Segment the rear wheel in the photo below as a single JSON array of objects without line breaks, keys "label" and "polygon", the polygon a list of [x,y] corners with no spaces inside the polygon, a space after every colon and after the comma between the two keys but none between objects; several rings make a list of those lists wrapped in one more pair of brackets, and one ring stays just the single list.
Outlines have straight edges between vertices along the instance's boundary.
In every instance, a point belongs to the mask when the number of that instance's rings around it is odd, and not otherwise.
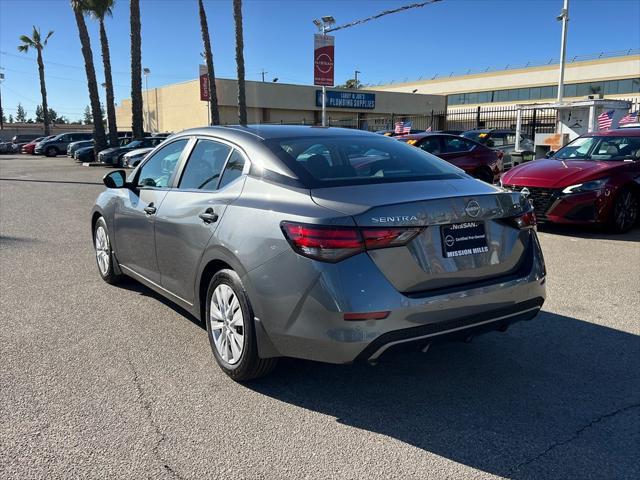
[{"label": "rear wheel", "polygon": [[57,156],[58,151],[57,150],[55,147],[48,147],[45,152],[45,155],[49,157],[53,157]]},{"label": "rear wheel", "polygon": [[220,271],[214,275],[210,282],[206,299],[206,315],[205,320],[210,344],[217,363],[226,374],[236,381],[245,381],[261,377],[272,371],[276,367],[277,358],[261,359],[258,354],[253,311],[240,279],[234,271],[225,269]]},{"label": "rear wheel", "polygon": [[629,231],[636,223],[638,219],[639,203],[638,195],[634,191],[627,187],[623,187],[618,194],[614,202],[613,209],[612,207],[609,220],[610,228],[617,233],[624,233]]}]

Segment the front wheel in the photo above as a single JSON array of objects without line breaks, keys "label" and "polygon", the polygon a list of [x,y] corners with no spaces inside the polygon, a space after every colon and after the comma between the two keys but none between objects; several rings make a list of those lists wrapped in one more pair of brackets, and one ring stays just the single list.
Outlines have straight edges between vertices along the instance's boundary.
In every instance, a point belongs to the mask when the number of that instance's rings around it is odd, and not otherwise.
[{"label": "front wheel", "polygon": [[623,187],[618,194],[614,202],[609,219],[610,227],[615,233],[626,233],[635,225],[638,219],[639,202],[638,195],[628,187]]},{"label": "front wheel", "polygon": [[206,299],[206,315],[205,320],[209,339],[213,354],[220,368],[232,379],[239,382],[251,380],[264,376],[274,369],[277,362],[276,358],[262,359],[258,354],[253,311],[239,276],[232,270],[224,269],[214,275],[210,282]]},{"label": "front wheel", "polygon": [[114,258],[112,250],[108,231],[106,223],[103,217],[100,217],[96,222],[94,229],[94,244],[97,264],[99,272],[104,281],[111,284],[118,284],[122,279],[122,275],[116,273],[114,266]]}]

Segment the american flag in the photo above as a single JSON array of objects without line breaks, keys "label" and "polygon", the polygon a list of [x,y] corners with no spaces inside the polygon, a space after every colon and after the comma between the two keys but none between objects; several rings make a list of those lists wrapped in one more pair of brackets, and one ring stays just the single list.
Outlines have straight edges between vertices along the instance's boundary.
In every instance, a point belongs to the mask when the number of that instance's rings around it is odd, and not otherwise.
[{"label": "american flag", "polygon": [[401,122],[403,121],[399,121],[395,123],[395,128],[394,132],[397,134],[409,134],[411,131],[412,123],[411,121]]},{"label": "american flag", "polygon": [[601,131],[610,129],[612,125],[612,120],[614,113],[613,109],[612,111],[604,112],[598,116],[598,129]]},{"label": "american flag", "polygon": [[619,121],[619,125],[623,125],[636,122],[638,121],[639,114],[640,112],[636,111],[637,112],[629,113],[626,115]]}]

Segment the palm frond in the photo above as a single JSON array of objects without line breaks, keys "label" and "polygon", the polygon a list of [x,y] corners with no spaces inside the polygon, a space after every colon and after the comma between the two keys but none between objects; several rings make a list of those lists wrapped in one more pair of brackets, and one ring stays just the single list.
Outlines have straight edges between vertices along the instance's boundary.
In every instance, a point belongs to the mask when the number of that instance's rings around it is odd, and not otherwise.
[{"label": "palm frond", "polygon": [[24,45],[20,45],[16,48],[18,48],[18,51],[27,53],[29,49],[29,45],[27,44],[22,44]]},{"label": "palm frond", "polygon": [[33,43],[37,45],[38,44],[41,42],[40,30],[34,25],[32,35]]},{"label": "palm frond", "polygon": [[54,31],[52,30],[48,32],[43,43],[43,45],[47,45],[48,39],[53,35]]}]

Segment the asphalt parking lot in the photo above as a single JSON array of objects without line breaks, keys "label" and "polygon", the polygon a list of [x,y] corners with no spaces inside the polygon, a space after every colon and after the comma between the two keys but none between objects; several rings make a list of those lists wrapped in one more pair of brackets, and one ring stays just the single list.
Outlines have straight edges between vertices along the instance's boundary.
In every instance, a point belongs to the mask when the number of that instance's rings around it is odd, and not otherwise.
[{"label": "asphalt parking lot", "polygon": [[471,342],[437,345],[425,355],[417,353],[383,359],[378,366],[332,366],[293,360],[283,360],[274,374],[250,385],[238,385],[215,366],[203,325],[183,311],[132,280],[120,288],[105,284],[97,274],[89,228],[89,213],[106,169],[81,167],[66,157],[51,159],[3,155],[0,164],[0,478],[366,478],[549,478],[640,479],[640,227],[621,237],[590,230],[547,228],[539,234],[548,267],[548,299],[538,319],[516,325],[505,333],[490,333]]}]

